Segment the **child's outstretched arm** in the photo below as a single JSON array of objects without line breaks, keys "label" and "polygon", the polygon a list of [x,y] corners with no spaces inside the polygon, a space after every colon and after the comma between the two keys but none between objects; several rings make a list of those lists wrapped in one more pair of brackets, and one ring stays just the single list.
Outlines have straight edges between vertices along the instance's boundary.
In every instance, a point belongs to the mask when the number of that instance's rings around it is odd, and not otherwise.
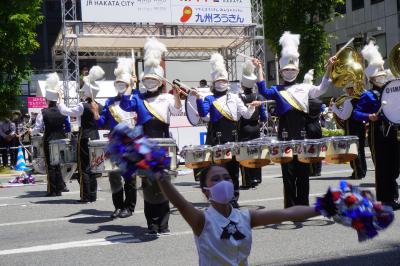
[{"label": "child's outstretched arm", "polygon": [[167,177],[165,173],[164,176],[160,175],[157,179],[157,181],[161,189],[164,194],[179,211],[183,217],[192,229],[195,235],[199,236],[203,229],[205,221],[205,217],[203,211],[197,209],[180,194],[171,182],[169,177]]},{"label": "child's outstretched arm", "polygon": [[268,211],[264,210],[254,210],[250,211],[251,219],[251,226],[254,227],[280,223],[284,221],[290,221],[303,220],[320,215],[321,214],[315,211],[314,207],[304,206],[294,206],[289,208],[280,210],[272,210]]}]

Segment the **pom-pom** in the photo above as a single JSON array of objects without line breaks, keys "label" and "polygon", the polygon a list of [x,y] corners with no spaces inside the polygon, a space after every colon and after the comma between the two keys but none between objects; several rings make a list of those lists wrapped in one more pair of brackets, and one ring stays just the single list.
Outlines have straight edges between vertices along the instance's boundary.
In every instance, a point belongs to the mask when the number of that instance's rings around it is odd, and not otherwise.
[{"label": "pom-pom", "polygon": [[303,83],[310,84],[312,85],[313,84],[314,74],[314,69],[311,69],[305,74]]},{"label": "pom-pom", "polygon": [[157,172],[162,172],[170,167],[171,158],[168,155],[168,151],[165,149],[157,145],[157,143],[142,135],[142,129],[139,125],[133,129],[124,124],[119,124],[114,129],[110,135],[110,142],[106,149],[107,154],[111,161],[119,167],[122,176],[126,179],[131,178],[134,173],[138,173],[142,176],[144,176],[151,181],[153,181]]},{"label": "pom-pom", "polygon": [[145,44],[144,48],[145,52],[144,59],[144,66],[147,67],[155,67],[159,66],[162,58],[163,53],[167,52],[167,49],[165,45],[156,39],[157,38],[151,37],[153,38],[148,38],[146,43]]},{"label": "pom-pom", "polygon": [[88,79],[89,82],[92,83],[100,79],[102,79],[105,73],[103,69],[99,66],[93,66],[90,70],[89,72]]},{"label": "pom-pom", "polygon": [[59,78],[58,74],[54,72],[47,75],[46,84],[46,89],[49,90],[56,90],[56,89],[58,86],[59,82]]},{"label": "pom-pom", "polygon": [[329,188],[327,192],[323,197],[317,198],[315,205],[315,210],[325,216],[330,218],[331,217],[338,223],[354,228],[357,232],[359,241],[364,241],[375,237],[378,233],[378,231],[387,228],[392,223],[394,216],[392,208],[388,206],[384,206],[379,203],[375,202],[372,193],[368,191],[360,191],[358,187],[350,185],[345,181],[341,181],[338,189],[333,189]]},{"label": "pom-pom", "polygon": [[255,67],[252,61],[248,59],[247,59],[243,65],[243,75],[250,76],[254,74]]}]

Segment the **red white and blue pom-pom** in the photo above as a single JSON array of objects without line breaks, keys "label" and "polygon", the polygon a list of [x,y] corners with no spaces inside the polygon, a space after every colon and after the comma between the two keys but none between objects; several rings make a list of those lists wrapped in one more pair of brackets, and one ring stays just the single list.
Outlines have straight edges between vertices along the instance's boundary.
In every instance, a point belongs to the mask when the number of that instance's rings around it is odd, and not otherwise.
[{"label": "red white and blue pom-pom", "polygon": [[353,186],[345,181],[341,181],[339,188],[335,189],[329,188],[326,194],[322,197],[317,198],[317,202],[315,204],[315,210],[325,216],[330,218],[332,217],[337,223],[354,228],[358,234],[358,240],[361,242],[375,237],[378,233],[378,231],[386,228],[391,224],[394,219],[393,209],[389,206],[383,205],[375,201],[371,192],[367,191],[361,191],[357,186]]},{"label": "red white and blue pom-pom", "polygon": [[106,149],[106,151],[111,161],[118,166],[122,176],[126,179],[131,178],[136,173],[149,179],[154,181],[155,173],[164,171],[165,169],[169,169],[171,160],[166,149],[159,146],[153,141],[142,134],[142,127],[136,126],[133,130],[124,124],[118,124],[109,136],[110,142]]}]

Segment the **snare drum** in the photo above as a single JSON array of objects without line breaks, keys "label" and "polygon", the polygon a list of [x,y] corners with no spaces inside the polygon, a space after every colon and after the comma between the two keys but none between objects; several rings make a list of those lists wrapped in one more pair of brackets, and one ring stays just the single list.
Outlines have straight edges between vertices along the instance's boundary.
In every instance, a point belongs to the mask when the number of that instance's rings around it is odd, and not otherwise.
[{"label": "snare drum", "polygon": [[236,156],[236,158],[242,166],[249,168],[260,168],[269,164],[270,162],[269,146],[269,142],[265,142],[257,140],[252,141],[239,143],[238,148],[239,152]]},{"label": "snare drum", "polygon": [[71,141],[68,139],[58,139],[60,140],[55,140],[49,141],[50,153],[50,163],[51,165],[68,164],[76,162],[76,146],[71,144]]},{"label": "snare drum", "polygon": [[300,141],[301,149],[299,153],[297,154],[298,158],[299,161],[305,163],[313,163],[320,162],[325,159],[327,149],[326,140],[322,139],[307,139]]},{"label": "snare drum", "polygon": [[39,158],[43,158],[45,157],[44,150],[43,137],[41,136],[33,136],[31,137],[31,141],[33,148],[33,159]]},{"label": "snare drum", "polygon": [[170,169],[171,170],[176,170],[177,168],[177,145],[174,139],[172,138],[151,138],[150,140],[157,142],[158,146],[168,149],[169,157],[171,158]]},{"label": "snare drum", "polygon": [[118,170],[118,167],[112,163],[106,154],[105,150],[109,142],[108,140],[90,140],[88,145],[89,149],[90,169],[91,173],[101,174],[101,173],[114,171]]},{"label": "snare drum", "polygon": [[326,139],[327,143],[326,160],[329,163],[339,164],[349,162],[357,158],[358,154],[358,136],[337,136],[335,137],[331,137]]},{"label": "snare drum", "polygon": [[290,141],[272,141],[269,145],[269,150],[272,163],[273,162],[282,164],[291,162],[293,159],[293,153],[292,142]]},{"label": "snare drum", "polygon": [[209,166],[212,162],[212,153],[211,146],[207,145],[198,145],[194,146],[190,145],[191,146],[187,146],[183,147],[182,154],[185,159],[185,165],[189,168],[195,169]]},{"label": "snare drum", "polygon": [[227,144],[217,145],[212,147],[212,150],[213,160],[215,164],[223,164],[228,162],[232,160],[233,156],[235,156],[237,147],[235,144],[231,143],[225,143]]}]

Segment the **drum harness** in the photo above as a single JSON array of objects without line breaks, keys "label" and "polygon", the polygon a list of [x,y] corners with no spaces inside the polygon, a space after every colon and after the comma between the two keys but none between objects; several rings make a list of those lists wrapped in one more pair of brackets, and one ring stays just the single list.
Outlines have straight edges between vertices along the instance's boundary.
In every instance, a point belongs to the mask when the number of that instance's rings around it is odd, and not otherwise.
[{"label": "drum harness", "polygon": [[[397,125],[396,125],[391,122],[387,121],[387,122],[389,125],[387,128],[386,135],[385,132],[386,127],[384,121],[381,121],[380,129],[385,137],[388,137],[390,131],[392,126],[394,126],[394,130],[396,130],[397,134],[397,138],[399,142],[400,140],[400,132]],[[379,101],[380,103],[382,94],[377,90],[371,90],[375,96],[376,96],[378,101]],[[380,113],[382,109],[379,109],[378,114]]]}]

